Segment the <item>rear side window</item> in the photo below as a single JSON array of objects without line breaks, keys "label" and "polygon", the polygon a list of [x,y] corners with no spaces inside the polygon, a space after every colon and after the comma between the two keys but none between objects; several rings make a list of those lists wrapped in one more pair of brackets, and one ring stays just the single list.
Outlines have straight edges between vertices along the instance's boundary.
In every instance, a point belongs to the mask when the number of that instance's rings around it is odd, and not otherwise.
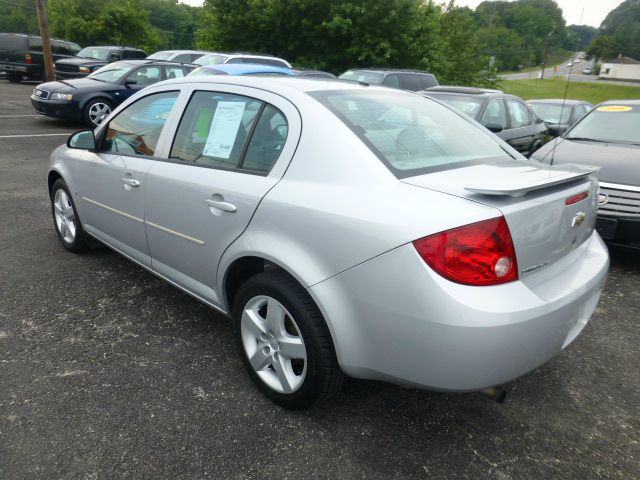
[{"label": "rear side window", "polygon": [[492,157],[500,157],[511,160],[491,135],[448,108],[430,99],[398,90],[360,92],[355,90],[309,92],[310,94],[337,115],[385,164],[399,179],[432,171],[448,169],[465,162],[478,161]]},{"label": "rear side window", "polygon": [[173,61],[177,63],[190,63],[192,60],[192,56],[189,54],[181,54],[177,56],[171,61]]},{"label": "rear side window", "polygon": [[388,74],[384,79],[382,83],[383,85],[388,86],[394,88],[400,88],[400,83],[399,76],[396,74]]},{"label": "rear side window", "polygon": [[54,40],[52,42],[52,46],[53,52],[62,55],[74,56],[81,50],[79,46],[72,43]]},{"label": "rear side window", "polygon": [[434,86],[438,86],[438,83],[436,79],[433,75],[428,75],[424,74],[426,75],[419,75],[420,84],[422,89],[426,89]]},{"label": "rear side window", "polygon": [[169,79],[181,78],[187,75],[191,69],[177,66],[164,66],[166,78]]},{"label": "rear side window", "polygon": [[413,91],[418,91],[422,89],[420,81],[419,75],[415,74],[409,74],[405,73],[400,75],[400,84],[402,89]]},{"label": "rear side window", "polygon": [[263,102],[243,96],[222,93],[203,91],[199,91],[194,93],[181,120],[170,155],[171,159],[177,160],[199,166],[229,169],[234,169],[239,167],[249,135],[253,130],[255,121],[263,107]]},{"label": "rear side window", "polygon": [[510,119],[512,128],[517,128],[527,126],[531,124],[531,117],[530,113],[528,109],[522,102],[516,100],[510,99],[506,100],[508,106]]},{"label": "rear side window", "polygon": [[115,154],[154,156],[156,147],[165,123],[172,109],[179,92],[163,92],[146,96],[129,106],[109,122],[102,144],[102,151]]},{"label": "rear side window", "polygon": [[33,51],[42,51],[42,44],[41,37],[29,37],[29,49]]},{"label": "rear side window", "polygon": [[27,38],[23,36],[11,34],[0,34],[0,50],[14,50],[23,51],[27,49]]},{"label": "rear side window", "polygon": [[282,150],[288,134],[288,124],[282,112],[273,106],[252,98],[230,94],[203,91],[194,93],[180,123],[169,158],[198,166],[215,168],[244,170],[250,172],[267,173],[277,160]]},{"label": "rear side window", "polygon": [[502,99],[495,99],[490,101],[483,115],[482,124],[485,126],[493,126],[500,127],[503,129],[508,129],[508,125],[507,114],[504,102]]}]

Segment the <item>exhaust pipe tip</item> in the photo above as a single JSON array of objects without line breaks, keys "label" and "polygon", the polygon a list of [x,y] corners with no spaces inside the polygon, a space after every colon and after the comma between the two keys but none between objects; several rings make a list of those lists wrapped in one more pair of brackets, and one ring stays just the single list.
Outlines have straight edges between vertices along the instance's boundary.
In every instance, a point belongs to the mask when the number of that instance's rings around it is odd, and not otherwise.
[{"label": "exhaust pipe tip", "polygon": [[491,387],[482,390],[478,393],[498,403],[502,403],[506,400],[507,392],[503,388],[497,387]]}]

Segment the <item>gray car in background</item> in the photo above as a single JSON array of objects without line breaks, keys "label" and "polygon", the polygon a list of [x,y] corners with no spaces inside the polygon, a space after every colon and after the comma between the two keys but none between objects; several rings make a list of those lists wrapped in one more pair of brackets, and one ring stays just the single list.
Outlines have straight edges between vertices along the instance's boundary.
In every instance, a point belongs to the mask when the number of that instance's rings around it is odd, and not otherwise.
[{"label": "gray car in background", "polygon": [[578,100],[558,99],[536,99],[534,100],[528,100],[526,103],[535,113],[540,118],[544,121],[548,129],[549,134],[555,137],[562,135],[569,128],[578,121],[592,109],[593,105],[587,102]]},{"label": "gray car in background", "polygon": [[287,408],[305,408],[336,394],[346,375],[445,391],[474,391],[506,382],[526,373],[554,357],[580,334],[595,310],[608,270],[608,252],[594,229],[598,186],[590,168],[575,166],[549,167],[526,161],[516,151],[472,121],[437,102],[409,92],[353,83],[286,77],[217,76],[184,78],[151,85],[121,105],[97,129],[78,132],[51,155],[48,183],[56,232],[66,250],[84,252],[99,241],[232,319],[242,361],[257,387],[275,402]]}]

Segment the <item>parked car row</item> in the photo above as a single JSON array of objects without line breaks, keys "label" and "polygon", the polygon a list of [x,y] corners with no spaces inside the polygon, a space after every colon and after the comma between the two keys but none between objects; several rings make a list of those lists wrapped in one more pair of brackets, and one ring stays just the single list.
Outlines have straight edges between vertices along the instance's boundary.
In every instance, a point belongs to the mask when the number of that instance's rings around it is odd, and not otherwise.
[{"label": "parked car row", "polygon": [[[244,53],[165,51],[144,59],[124,59],[122,50],[115,62],[111,52],[90,52],[87,77],[41,84],[33,91],[32,102],[37,112],[86,122],[93,129],[78,132],[52,155],[48,181],[55,229],[63,246],[73,252],[87,251],[97,239],[233,319],[240,355],[252,380],[271,400],[287,408],[305,408],[336,394],[346,375],[449,391],[467,391],[497,385],[527,372],[555,356],[578,336],[596,308],[608,267],[607,252],[595,228],[609,240],[625,240],[640,218],[640,178],[616,176],[603,168],[600,191],[593,175],[598,167],[564,164],[582,156],[569,148],[605,150],[592,154],[608,163],[613,144],[620,167],[631,165],[640,116],[640,104],[617,102],[601,105],[558,100],[524,100],[497,90],[443,86],[429,72],[372,68],[349,70],[337,79],[325,72],[293,68],[284,58]],[[548,133],[563,136],[542,147]]]}]

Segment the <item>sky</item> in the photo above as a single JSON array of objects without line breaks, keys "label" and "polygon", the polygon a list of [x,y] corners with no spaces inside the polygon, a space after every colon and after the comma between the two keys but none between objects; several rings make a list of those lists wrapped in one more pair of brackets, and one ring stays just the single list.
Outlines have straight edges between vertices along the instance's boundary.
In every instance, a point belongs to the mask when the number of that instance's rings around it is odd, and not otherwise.
[{"label": "sky", "polygon": [[[586,24],[598,28],[608,13],[620,4],[624,0],[555,0],[563,11],[564,17],[568,25],[575,24]],[[458,6],[468,6],[474,8],[484,0],[454,0]],[[181,0],[182,3],[186,3],[192,5],[202,5],[204,0]],[[445,0],[437,0],[437,3],[445,3]],[[584,7],[584,15],[581,14]],[[581,17],[583,17],[580,23]]]}]

